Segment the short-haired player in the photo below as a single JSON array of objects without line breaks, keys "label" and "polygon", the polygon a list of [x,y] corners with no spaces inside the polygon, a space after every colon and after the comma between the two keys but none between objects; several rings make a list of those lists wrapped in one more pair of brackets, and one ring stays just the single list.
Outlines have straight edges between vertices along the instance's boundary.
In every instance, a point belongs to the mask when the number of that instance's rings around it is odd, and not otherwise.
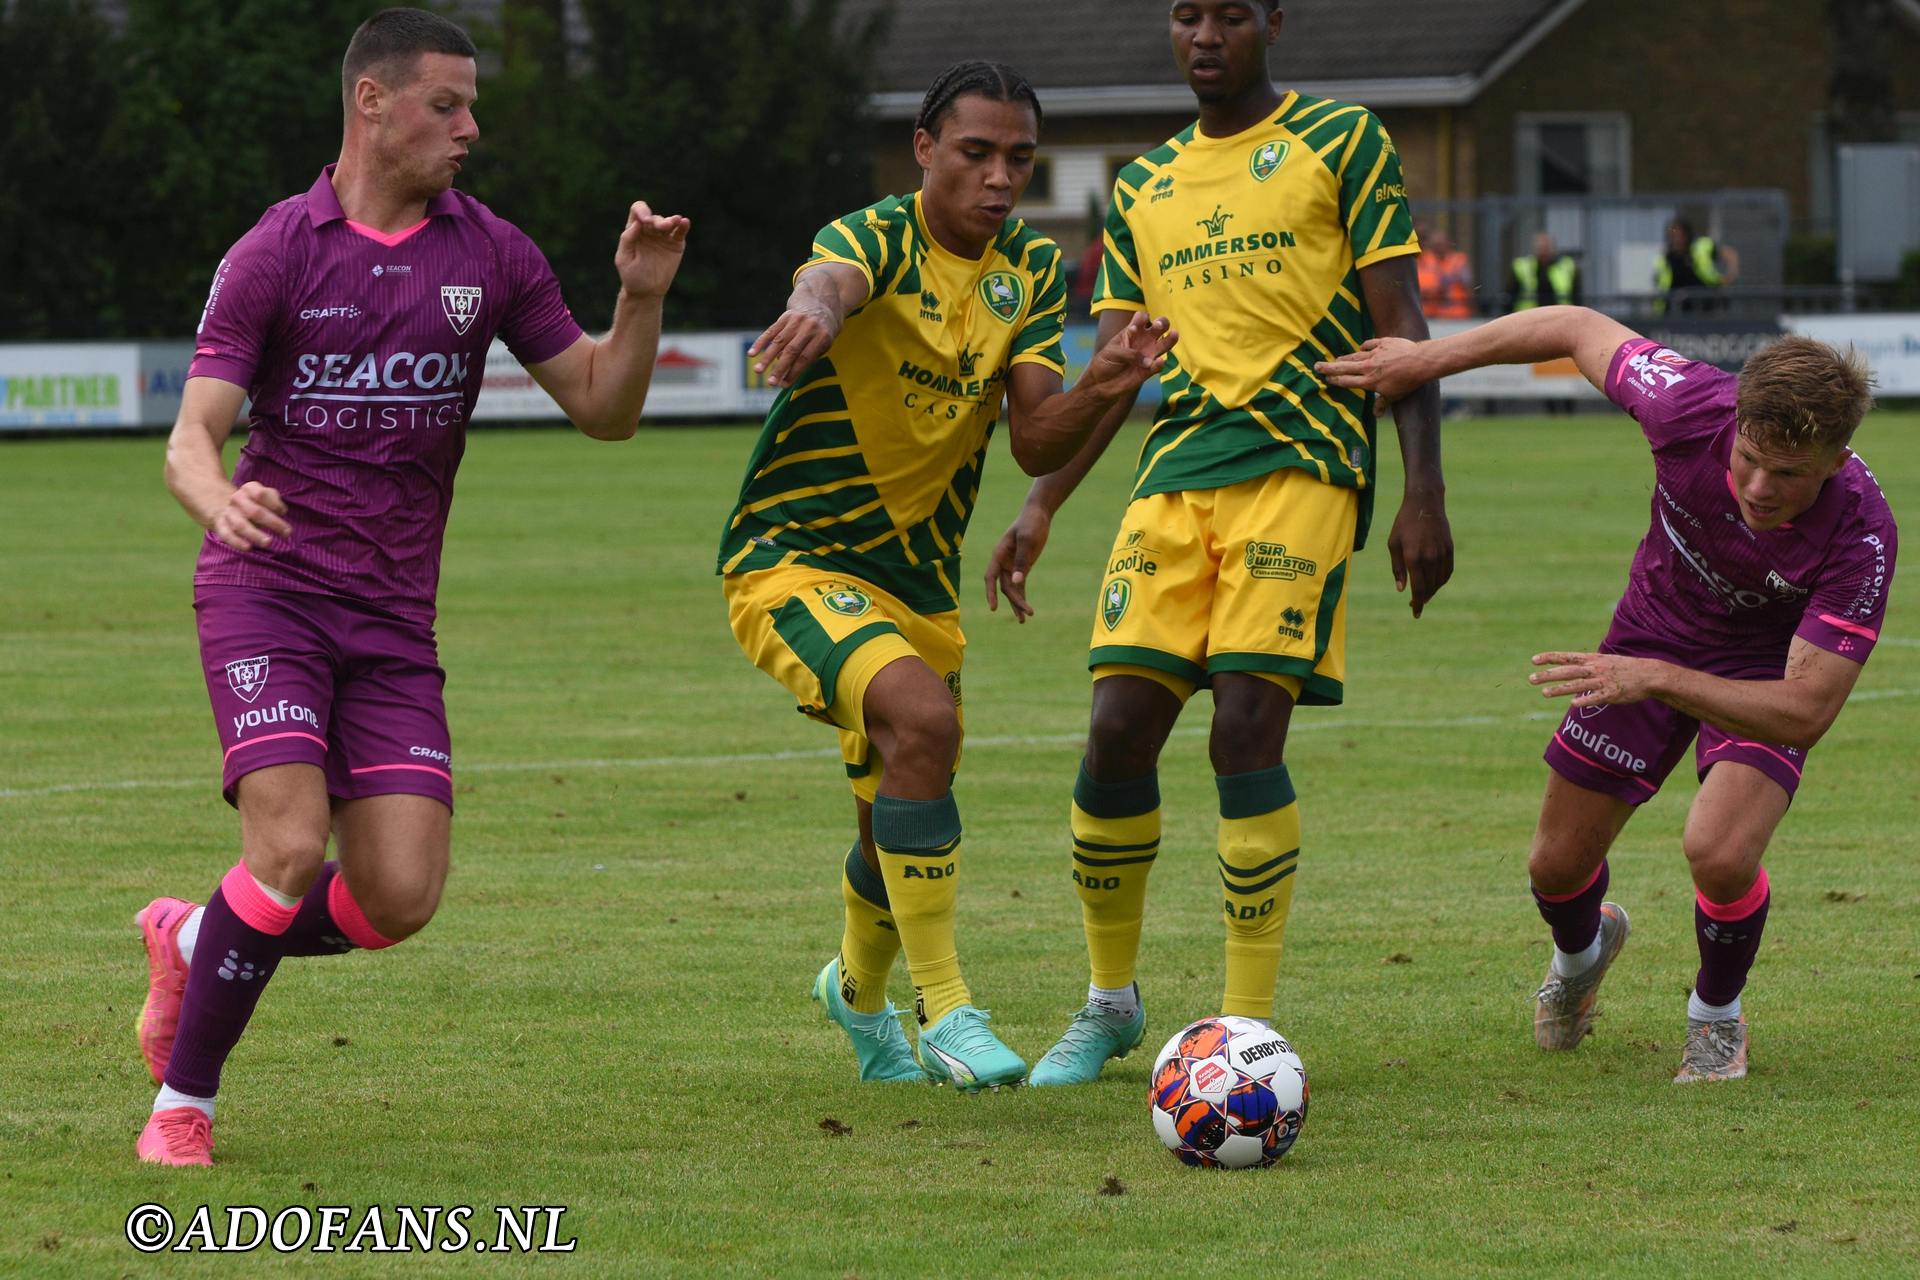
[{"label": "short-haired player", "polygon": [[[139,915],[151,973],[138,1042],[160,1091],[136,1149],[142,1160],[170,1165],[208,1164],[220,1071],[281,958],[386,947],[418,931],[433,916],[449,864],[453,761],[432,624],[442,540],[467,424],[496,333],[586,435],[609,440],[633,435],[655,359],[663,299],[682,256],[688,223],[633,204],[614,256],[621,287],[611,332],[595,342],[574,322],[544,256],[525,234],[451,186],[477,134],[475,48],[461,27],[423,10],[386,9],[356,30],[343,61],[343,147],[309,191],[272,206],[217,267],[165,464],[168,488],[206,532],[193,592],[204,668],[223,757],[223,794],[240,812],[241,856],[202,907],[175,897],[157,897]],[[246,400],[251,431],[229,480],[220,452]]]},{"label": "short-haired player", "polygon": [[1803,337],[1781,338],[1749,358],[1737,377],[1679,354],[1585,307],[1550,307],[1509,316],[1446,339],[1418,344],[1385,339],[1321,368],[1331,382],[1397,398],[1449,374],[1485,365],[1572,358],[1586,377],[1640,424],[1656,464],[1651,519],[1605,639],[1593,652],[1551,651],[1534,655],[1531,682],[1570,706],[1545,750],[1550,773],[1528,863],[1533,893],[1553,936],[1554,954],[1537,998],[1535,1037],[1542,1049],[1572,1050],[1590,1030],[1598,987],[1628,936],[1628,914],[1609,900],[1608,851],[1638,805],[1652,797],[1691,747],[1700,784],[1681,838],[1695,889],[1694,920],[1699,956],[1677,1082],[1739,1079],[1749,1070],[1749,1030],[1740,999],[1768,916],[1771,883],[1761,861],[1800,783],[1809,753],[1837,718],[1879,636],[1895,565],[1898,533],[1884,495],[1850,440],[1872,401],[1869,372],[1860,357]]}]

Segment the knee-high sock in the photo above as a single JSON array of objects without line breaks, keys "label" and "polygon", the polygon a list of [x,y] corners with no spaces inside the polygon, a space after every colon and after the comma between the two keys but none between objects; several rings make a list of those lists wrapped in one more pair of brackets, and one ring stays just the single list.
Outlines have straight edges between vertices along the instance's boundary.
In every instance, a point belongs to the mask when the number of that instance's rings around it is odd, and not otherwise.
[{"label": "knee-high sock", "polygon": [[857,1013],[879,1013],[887,1007],[886,989],[888,974],[901,948],[900,935],[892,914],[888,892],[882,876],[870,868],[863,857],[861,844],[857,838],[844,861],[841,885],[845,919],[839,957],[842,1000]]},{"label": "knee-high sock", "polygon": [[1569,894],[1545,895],[1537,887],[1532,890],[1540,915],[1549,926],[1557,949],[1570,954],[1577,954],[1586,950],[1598,935],[1600,924],[1600,909],[1610,881],[1610,870],[1604,858],[1587,885]]},{"label": "knee-high sock", "polygon": [[1125,988],[1135,980],[1148,878],[1159,849],[1161,826],[1157,771],[1129,781],[1101,784],[1090,777],[1083,759],[1075,786],[1071,810],[1072,874],[1081,904],[1093,986],[1110,989]]},{"label": "knee-high sock", "polygon": [[1264,770],[1216,777],[1221,813],[1218,844],[1224,895],[1226,974],[1222,1013],[1262,1019],[1271,1019],[1278,967],[1291,903],[1302,830],[1294,790],[1284,764]]},{"label": "knee-high sock", "polygon": [[286,956],[308,956],[341,954],[354,949],[378,949],[394,945],[397,940],[386,938],[371,926],[359,904],[352,898],[337,861],[328,861],[296,909],[293,921],[281,937],[281,955]]},{"label": "knee-high sock", "polygon": [[961,829],[956,805],[950,792],[935,801],[913,801],[880,794],[873,805],[873,833],[894,918],[916,993],[915,1012],[920,1025],[929,1026],[972,999],[960,971],[955,940],[956,879]]},{"label": "knee-high sock", "polygon": [[1749,892],[1731,904],[1715,904],[1697,891],[1695,917],[1697,943],[1701,962],[1694,990],[1705,1005],[1726,1007],[1739,997],[1758,951],[1770,904],[1770,881],[1763,867]]},{"label": "knee-high sock", "polygon": [[280,905],[261,888],[242,863],[230,870],[205,907],[189,973],[172,1055],[165,1074],[165,1085],[179,1093],[206,1099],[216,1096],[223,1064],[240,1037],[280,957],[281,938],[295,917],[297,907]]}]

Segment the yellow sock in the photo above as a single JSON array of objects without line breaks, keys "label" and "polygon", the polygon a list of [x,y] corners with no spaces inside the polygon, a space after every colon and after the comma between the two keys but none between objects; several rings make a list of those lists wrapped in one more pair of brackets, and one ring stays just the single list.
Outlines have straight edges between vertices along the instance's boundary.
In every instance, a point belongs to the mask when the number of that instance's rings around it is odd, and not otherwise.
[{"label": "yellow sock", "polygon": [[1093,986],[1114,989],[1126,987],[1135,980],[1148,877],[1159,849],[1161,826],[1157,771],[1123,783],[1100,783],[1090,778],[1083,760],[1076,782],[1071,810],[1072,874],[1081,903]]},{"label": "yellow sock", "polygon": [[1218,844],[1224,895],[1226,981],[1221,1011],[1227,1015],[1271,1019],[1277,974],[1293,892],[1301,829],[1295,794],[1284,764],[1263,771],[1216,777],[1221,809]]},{"label": "yellow sock", "polygon": [[971,1003],[971,995],[961,975],[955,940],[956,879],[961,827],[951,791],[936,801],[913,801],[880,794],[873,804],[873,831],[889,901],[916,994],[915,1013],[921,1026],[930,1026],[959,1006]]},{"label": "yellow sock", "polygon": [[886,887],[881,876],[866,864],[860,842],[856,840],[845,861],[841,886],[845,917],[839,960],[842,1000],[857,1013],[881,1013],[887,1007],[886,988],[889,971],[902,946],[891,911]]}]

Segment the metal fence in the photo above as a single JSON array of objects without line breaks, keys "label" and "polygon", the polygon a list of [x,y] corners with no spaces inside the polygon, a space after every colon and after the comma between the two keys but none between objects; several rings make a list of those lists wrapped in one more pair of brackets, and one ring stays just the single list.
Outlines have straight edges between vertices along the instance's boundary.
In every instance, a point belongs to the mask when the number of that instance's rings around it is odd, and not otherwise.
[{"label": "metal fence", "polygon": [[1531,253],[1535,234],[1545,230],[1558,248],[1580,264],[1583,302],[1626,317],[1658,314],[1663,309],[1653,273],[1663,250],[1666,226],[1677,217],[1740,255],[1737,285],[1674,301],[1692,308],[1771,308],[1776,315],[1789,294],[1819,310],[1837,309],[1846,301],[1820,291],[1785,288],[1784,251],[1789,229],[1789,207],[1785,194],[1777,189],[1730,190],[1609,197],[1485,196],[1469,200],[1415,200],[1412,205],[1415,219],[1447,231],[1470,257],[1481,312],[1494,315],[1508,309],[1508,281],[1512,260]]}]

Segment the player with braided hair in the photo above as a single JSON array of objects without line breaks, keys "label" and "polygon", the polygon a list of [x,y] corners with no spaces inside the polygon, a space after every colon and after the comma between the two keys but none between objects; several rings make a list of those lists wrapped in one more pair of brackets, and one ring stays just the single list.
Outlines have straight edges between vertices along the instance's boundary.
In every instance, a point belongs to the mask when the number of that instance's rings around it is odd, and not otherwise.
[{"label": "player with braided hair", "polygon": [[[963,733],[958,582],[960,550],[1003,399],[1015,461],[1032,476],[1056,470],[1076,454],[1099,421],[1162,367],[1176,335],[1142,311],[1107,341],[1073,389],[1065,389],[1061,337],[1066,293],[1058,246],[1011,215],[1033,172],[1041,107],[1028,81],[1006,65],[964,61],[940,75],[927,93],[912,136],[923,185],[829,222],[816,236],[783,313],[750,348],[756,367],[778,389],[717,554],[734,635],[755,665],[783,684],[807,714],[838,729],[861,832],[843,862],[844,931],[840,952],[817,976],[813,994],[854,1043],[862,1079],[947,1081],[967,1090],[1021,1081],[1027,1064],[990,1031],[959,970],[954,922],[961,825],[950,787]],[[886,996],[887,973],[904,950],[921,1030],[917,1063]]]}]

